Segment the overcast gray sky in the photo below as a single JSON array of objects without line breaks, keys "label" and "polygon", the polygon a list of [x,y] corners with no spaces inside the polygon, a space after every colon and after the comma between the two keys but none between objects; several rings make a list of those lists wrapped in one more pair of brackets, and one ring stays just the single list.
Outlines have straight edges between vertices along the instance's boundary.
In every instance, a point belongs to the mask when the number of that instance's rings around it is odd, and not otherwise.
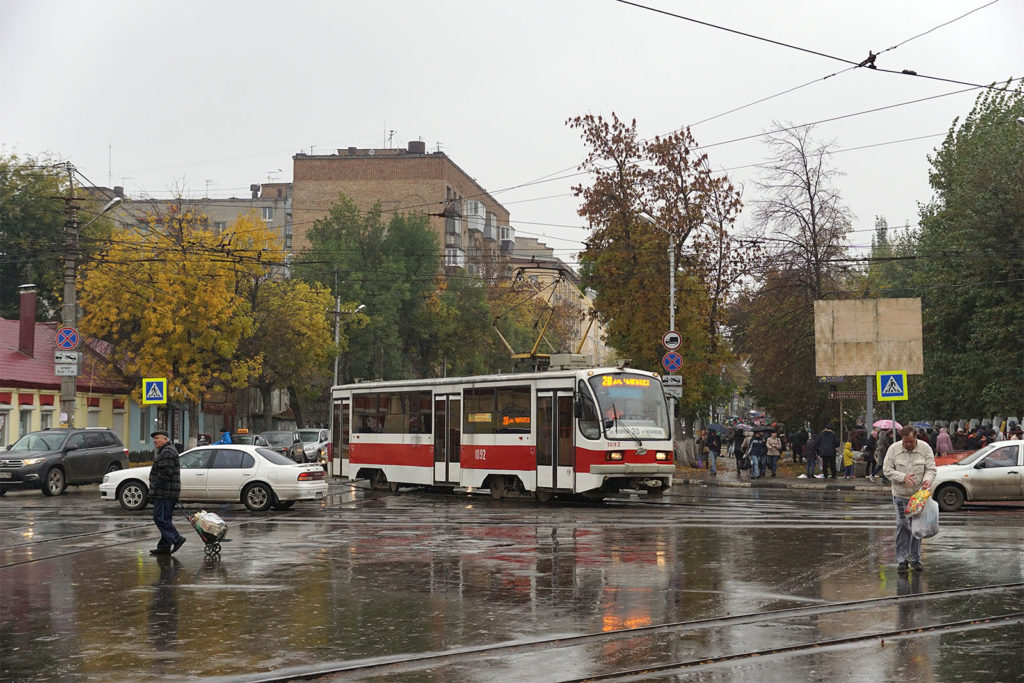
[{"label": "overcast gray sky", "polygon": [[[588,112],[637,119],[643,137],[668,132],[847,68],[839,61],[745,37],[609,0],[422,0],[246,2],[111,0],[0,0],[0,151],[68,159],[97,184],[124,185],[130,196],[167,197],[178,187],[190,196],[245,196],[250,183],[291,179],[291,156],[298,151],[325,153],[347,146],[384,147],[391,129],[395,147],[417,138],[445,152],[509,209],[517,232],[545,241],[571,263],[586,233],[569,189],[577,178],[517,185],[572,172],[586,153],[577,133],[564,125],[567,118]],[[816,0],[651,0],[642,4],[852,61],[865,58],[982,6],[980,10],[877,57],[878,66],[980,84],[1024,75],[1024,0],[950,0],[861,0],[841,3]],[[927,157],[956,118],[969,112],[978,90],[819,125],[815,136],[845,149],[932,135],[936,136],[835,154],[842,195],[856,216],[855,229],[870,229],[877,214],[894,225],[917,221],[917,204],[930,198]],[[713,144],[765,132],[774,121],[804,123],[964,89],[962,85],[858,69],[692,127],[714,164],[742,186],[747,204],[757,199],[752,168],[739,168],[765,161],[766,148],[759,139]],[[851,245],[870,244],[870,231],[852,233]]]}]

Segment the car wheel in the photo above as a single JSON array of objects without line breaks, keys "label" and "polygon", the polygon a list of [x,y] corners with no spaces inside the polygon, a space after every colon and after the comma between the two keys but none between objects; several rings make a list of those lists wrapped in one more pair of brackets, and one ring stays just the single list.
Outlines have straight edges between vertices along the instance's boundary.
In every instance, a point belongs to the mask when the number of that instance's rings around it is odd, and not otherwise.
[{"label": "car wheel", "polygon": [[277,511],[283,511],[291,509],[295,505],[296,501],[292,500],[286,501],[279,501],[273,504],[273,509]]},{"label": "car wheel", "polygon": [[132,480],[122,484],[117,491],[117,498],[122,508],[131,511],[136,511],[145,508],[148,502],[148,488],[141,482],[136,480]]},{"label": "car wheel", "polygon": [[249,486],[244,490],[242,496],[244,505],[251,511],[258,512],[266,511],[273,504],[274,497],[272,492],[267,484],[257,483]]},{"label": "car wheel", "polygon": [[62,494],[66,488],[66,480],[63,472],[60,468],[54,467],[47,472],[42,488],[42,493],[47,496],[57,496]]},{"label": "car wheel", "polygon": [[112,463],[107,467],[106,472],[107,474],[118,471],[122,468],[119,463]]},{"label": "car wheel", "polygon": [[958,511],[962,508],[964,501],[964,495],[962,491],[959,487],[952,485],[948,485],[940,488],[936,494],[935,498],[942,512],[954,512]]}]

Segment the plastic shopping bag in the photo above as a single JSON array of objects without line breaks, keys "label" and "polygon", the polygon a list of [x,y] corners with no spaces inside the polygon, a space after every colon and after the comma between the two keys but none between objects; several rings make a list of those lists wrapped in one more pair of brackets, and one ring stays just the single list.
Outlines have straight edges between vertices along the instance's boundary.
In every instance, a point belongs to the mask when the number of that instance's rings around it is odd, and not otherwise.
[{"label": "plastic shopping bag", "polygon": [[912,533],[915,538],[928,538],[937,534],[939,529],[939,509],[938,505],[934,499],[928,498],[920,513],[911,519],[911,529]]},{"label": "plastic shopping bag", "polygon": [[227,525],[220,516],[214,513],[203,510],[196,514],[196,523],[199,527],[203,531],[217,539],[221,539],[227,534]]}]

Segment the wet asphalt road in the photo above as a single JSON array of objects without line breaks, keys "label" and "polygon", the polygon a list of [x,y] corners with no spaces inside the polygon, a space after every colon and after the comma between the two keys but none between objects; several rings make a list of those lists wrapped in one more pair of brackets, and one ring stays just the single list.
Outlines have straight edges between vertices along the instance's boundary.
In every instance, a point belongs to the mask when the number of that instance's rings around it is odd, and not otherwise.
[{"label": "wet asphalt road", "polygon": [[925,573],[899,576],[893,563],[891,499],[880,493],[676,486],[660,500],[625,497],[602,505],[491,499],[487,494],[374,493],[361,482],[333,486],[324,503],[301,503],[287,512],[248,513],[241,505],[208,505],[231,525],[219,562],[204,558],[202,542],[183,519],[179,525],[189,542],[172,558],[149,556],[157,536],[148,515],[99,501],[96,486],[73,489],[57,499],[34,493],[8,493],[0,501],[0,679],[64,680],[224,679],[280,680],[318,675],[335,679],[547,681],[612,675],[620,680],[899,681],[1024,680],[1024,511],[1019,507],[982,507],[943,516],[940,535],[925,541]]}]

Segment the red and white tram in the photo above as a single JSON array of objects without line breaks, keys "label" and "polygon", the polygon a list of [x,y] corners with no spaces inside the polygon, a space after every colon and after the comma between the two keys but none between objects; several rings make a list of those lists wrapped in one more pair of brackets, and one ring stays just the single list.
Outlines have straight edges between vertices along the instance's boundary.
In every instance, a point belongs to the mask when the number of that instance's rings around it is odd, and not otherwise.
[{"label": "red and white tram", "polygon": [[659,494],[673,482],[674,462],[668,409],[659,375],[620,367],[454,378],[365,382],[332,388],[332,449],[327,471],[333,476],[370,480],[374,487],[396,489],[402,485],[422,485],[449,489],[457,487],[486,488],[496,499],[508,494],[531,495],[545,501],[554,494],[577,493],[597,498],[627,488]]}]

